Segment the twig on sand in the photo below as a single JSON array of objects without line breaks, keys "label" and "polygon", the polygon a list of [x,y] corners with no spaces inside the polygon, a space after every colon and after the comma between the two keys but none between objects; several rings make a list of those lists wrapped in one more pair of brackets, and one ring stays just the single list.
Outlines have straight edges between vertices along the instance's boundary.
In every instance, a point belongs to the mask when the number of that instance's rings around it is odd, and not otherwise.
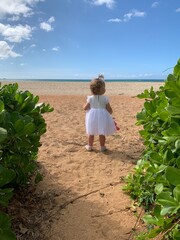
[{"label": "twig on sand", "polygon": [[133,240],[133,237],[134,233],[136,229],[136,227],[140,220],[143,212],[143,209],[141,209],[140,213],[135,223],[134,227],[133,227],[130,235],[128,239],[128,240],[132,240],[131,239]]},{"label": "twig on sand", "polygon": [[99,217],[103,217],[115,214],[120,212],[129,211],[126,209],[118,209],[120,210],[112,211],[111,211],[108,213],[96,215],[90,216],[93,218]]},{"label": "twig on sand", "polygon": [[95,193],[100,191],[101,190],[105,189],[112,186],[116,186],[121,183],[119,180],[118,182],[114,182],[110,183],[103,187],[99,189],[94,190],[85,194],[79,196],[70,200],[69,200],[66,202],[60,205],[59,207],[61,210],[65,208],[70,204],[72,204],[76,201],[80,199],[88,196]]}]

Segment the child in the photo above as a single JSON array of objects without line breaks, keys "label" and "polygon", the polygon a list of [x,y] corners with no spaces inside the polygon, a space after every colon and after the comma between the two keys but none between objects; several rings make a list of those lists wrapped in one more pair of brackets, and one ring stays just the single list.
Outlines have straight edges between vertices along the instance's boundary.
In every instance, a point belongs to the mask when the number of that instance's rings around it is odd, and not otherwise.
[{"label": "child", "polygon": [[112,109],[109,102],[108,97],[103,95],[105,92],[105,86],[104,77],[100,74],[99,77],[92,80],[90,84],[90,89],[92,93],[92,95],[87,97],[87,102],[84,106],[84,110],[86,110],[86,131],[88,135],[88,143],[85,147],[87,151],[91,151],[93,146],[94,139],[94,135],[99,135],[100,149],[101,153],[107,150],[105,144],[105,137],[106,135],[110,135],[116,132],[116,127],[114,123],[114,121],[110,114],[112,114]]}]

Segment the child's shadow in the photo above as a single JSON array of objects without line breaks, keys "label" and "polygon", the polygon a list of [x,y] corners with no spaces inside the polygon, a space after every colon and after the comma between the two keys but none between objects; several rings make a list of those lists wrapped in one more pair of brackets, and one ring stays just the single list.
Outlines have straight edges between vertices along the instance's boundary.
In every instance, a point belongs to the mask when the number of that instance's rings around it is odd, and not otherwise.
[{"label": "child's shadow", "polygon": [[[136,164],[139,159],[140,159],[142,152],[142,150],[140,149],[135,151],[131,150],[126,150],[128,149],[122,150],[117,150],[117,149],[115,150],[107,149],[107,151],[101,152],[99,153],[102,154],[108,156],[110,156],[112,160],[120,161],[124,162],[128,162],[134,164]],[[97,153],[98,153],[100,152],[97,150],[94,151]]]}]

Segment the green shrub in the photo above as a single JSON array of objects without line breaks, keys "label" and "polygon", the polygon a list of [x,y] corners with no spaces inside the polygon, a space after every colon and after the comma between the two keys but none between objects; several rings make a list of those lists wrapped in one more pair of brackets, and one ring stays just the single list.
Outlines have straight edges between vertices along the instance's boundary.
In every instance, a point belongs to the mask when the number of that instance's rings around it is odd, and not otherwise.
[{"label": "green shrub", "polygon": [[180,239],[180,159],[180,59],[174,69],[173,74],[168,75],[163,87],[162,85],[156,93],[151,86],[151,90],[145,90],[143,93],[138,95],[139,98],[145,98],[144,106],[141,112],[137,114],[137,124],[143,126],[143,130],[140,131],[140,134],[143,139],[146,148],[136,166],[133,173],[129,174],[126,178],[126,182],[127,184],[124,189],[129,192],[132,198],[136,200],[139,204],[144,206],[147,212],[143,219],[148,226],[148,232],[144,233],[137,237],[137,239],[150,239],[157,236],[161,239]]},{"label": "green shrub", "polygon": [[[39,98],[28,91],[19,91],[17,83],[6,85],[0,88],[0,205],[3,207],[7,207],[10,199],[13,195],[13,191],[15,187],[24,186],[28,184],[31,177],[36,174],[35,181],[41,178],[38,171],[37,162],[37,158],[38,150],[41,145],[40,140],[40,136],[46,132],[46,124],[42,114],[44,113],[54,111],[48,104],[42,103],[38,104]],[[0,239],[14,240],[15,237],[10,228],[10,220],[4,213],[0,213]]]}]

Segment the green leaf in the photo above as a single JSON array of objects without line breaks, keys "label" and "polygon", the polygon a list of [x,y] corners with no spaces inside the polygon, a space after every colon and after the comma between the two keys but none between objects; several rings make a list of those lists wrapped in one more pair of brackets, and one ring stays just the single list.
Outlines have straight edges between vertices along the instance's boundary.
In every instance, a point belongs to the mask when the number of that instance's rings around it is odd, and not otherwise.
[{"label": "green leaf", "polygon": [[176,229],[178,230],[173,231],[175,232],[173,236],[173,240],[180,240],[180,230]]},{"label": "green leaf", "polygon": [[33,118],[28,115],[26,115],[26,117],[25,115],[23,119],[26,124],[31,123],[29,122],[33,122]]},{"label": "green leaf", "polygon": [[0,127],[0,143],[4,142],[4,141],[7,137],[7,130],[3,128]]},{"label": "green leaf", "polygon": [[150,155],[150,159],[151,159],[156,162],[160,162],[158,163],[162,162],[162,157],[156,152],[151,152]]},{"label": "green leaf", "polygon": [[35,125],[31,122],[27,124],[26,124],[22,132],[23,135],[27,135],[32,134],[35,130]]},{"label": "green leaf", "polygon": [[166,82],[165,87],[165,91],[169,90],[167,91],[173,91],[174,93],[175,94],[171,97],[177,97],[175,96],[180,97],[180,85],[179,85],[177,80],[175,81]]},{"label": "green leaf", "polygon": [[142,112],[137,113],[136,117],[138,121],[141,121],[146,119],[146,113],[144,111],[140,111]]},{"label": "green leaf", "polygon": [[178,123],[173,122],[173,124],[172,122],[169,128],[169,129],[166,130],[161,133],[165,136],[180,136],[180,127]]},{"label": "green leaf", "polygon": [[161,207],[160,205],[155,205],[153,214],[154,214],[155,217],[158,218],[160,217]]},{"label": "green leaf", "polygon": [[11,121],[11,122],[15,123],[17,120],[21,118],[21,114],[20,116],[19,112],[15,111],[13,112],[12,112],[10,117]]},{"label": "green leaf", "polygon": [[156,173],[156,174],[164,172],[167,167],[166,165],[160,164],[162,165],[158,166]]},{"label": "green leaf", "polygon": [[180,113],[180,108],[175,106],[169,105],[167,108],[168,112],[172,115],[179,115]]},{"label": "green leaf", "polygon": [[180,108],[180,98],[178,97],[173,97],[171,100],[171,106],[174,106]]},{"label": "green leaf", "polygon": [[175,146],[176,150],[180,148],[180,139],[179,139],[175,141]]},{"label": "green leaf", "polygon": [[176,81],[176,79],[174,75],[173,74],[169,74],[167,78],[167,81]]},{"label": "green leaf", "polygon": [[39,100],[39,96],[35,96],[34,99],[33,99],[35,104],[37,104]]},{"label": "green leaf", "polygon": [[176,94],[173,90],[166,89],[168,90],[165,90],[165,95],[169,98],[173,98],[177,95]]},{"label": "green leaf", "polygon": [[161,193],[162,192],[164,187],[162,183],[157,184],[155,185],[155,189],[154,190],[157,195]]},{"label": "green leaf", "polygon": [[166,178],[170,183],[171,184],[175,186],[179,185],[180,183],[180,169],[179,169],[172,167],[168,166],[170,167],[167,167],[165,174]]},{"label": "green leaf", "polygon": [[141,99],[144,98],[150,98],[150,94],[148,90],[146,88],[143,93],[137,95],[137,97]]},{"label": "green leaf", "polygon": [[143,221],[147,224],[156,224],[157,222],[157,218],[156,218],[149,214],[147,214],[143,216]]},{"label": "green leaf", "polygon": [[0,100],[0,112],[4,110],[4,102]]},{"label": "green leaf", "polygon": [[0,187],[1,187],[11,182],[15,177],[15,172],[13,170],[9,169],[6,168],[1,165],[0,166]]},{"label": "green leaf", "polygon": [[146,102],[145,101],[144,106],[146,110],[149,114],[152,114],[156,112],[156,109],[152,103],[153,102]]},{"label": "green leaf", "polygon": [[152,87],[151,85],[150,94],[151,99],[154,99],[156,95],[156,94],[153,89],[153,85]]},{"label": "green leaf", "polygon": [[6,112],[5,110],[4,110],[0,112],[0,123],[2,123],[3,122],[5,118]]},{"label": "green leaf", "polygon": [[180,169],[180,155],[176,160],[177,167]]},{"label": "green leaf", "polygon": [[0,235],[0,240],[16,240],[15,234],[10,230],[5,230],[1,232]]},{"label": "green leaf", "polygon": [[148,236],[150,238],[155,238],[157,235],[158,237],[158,235],[161,231],[161,229],[160,228],[156,228],[156,229],[151,230]]},{"label": "green leaf", "polygon": [[10,228],[11,225],[9,217],[5,214],[1,212],[0,213],[0,228],[2,229],[6,229]]},{"label": "green leaf", "polygon": [[180,207],[179,203],[170,195],[170,192],[164,192],[160,193],[157,197],[157,203],[162,205],[161,215],[166,215],[166,214],[174,211],[179,207]]},{"label": "green leaf", "polygon": [[168,121],[170,116],[170,113],[169,112],[164,110],[165,111],[160,112],[159,116],[161,120],[166,121]]},{"label": "green leaf", "polygon": [[163,206],[167,206],[165,205],[170,206],[177,206],[177,200],[176,202],[172,196],[171,196],[170,192],[161,192],[157,197],[157,202],[161,204]]},{"label": "green leaf", "polygon": [[9,188],[3,189],[0,188],[0,203],[3,207],[7,207],[10,199],[12,198],[13,194],[13,190],[14,190],[13,188]]},{"label": "green leaf", "polygon": [[0,213],[0,240],[16,240],[15,234],[12,232],[11,228],[11,224],[10,219],[6,214],[2,213]]},{"label": "green leaf", "polygon": [[175,67],[174,68],[174,75],[176,75],[180,76],[180,61],[179,59]]},{"label": "green leaf", "polygon": [[23,120],[21,119],[19,119],[15,122],[14,127],[14,128],[17,133],[21,133],[23,131],[25,124]]},{"label": "green leaf", "polygon": [[169,149],[165,151],[163,158],[165,162],[169,162],[170,160],[174,158],[174,156],[171,150]]},{"label": "green leaf", "polygon": [[176,186],[173,191],[173,194],[175,198],[179,203],[180,206],[180,184]]}]

